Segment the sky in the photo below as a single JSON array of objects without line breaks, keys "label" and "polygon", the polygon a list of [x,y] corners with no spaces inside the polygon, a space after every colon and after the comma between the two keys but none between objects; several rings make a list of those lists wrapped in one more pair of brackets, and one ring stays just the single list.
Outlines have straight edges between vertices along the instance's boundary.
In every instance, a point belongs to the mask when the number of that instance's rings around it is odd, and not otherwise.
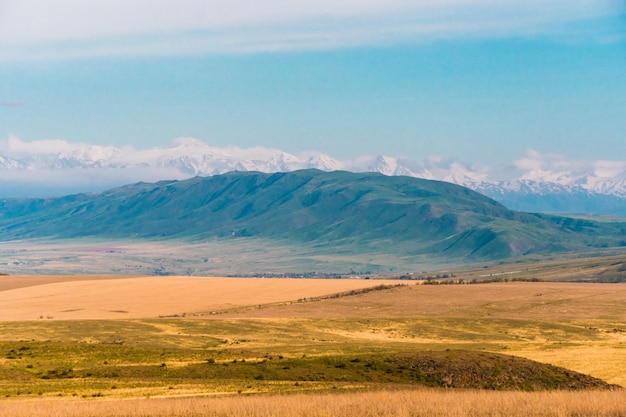
[{"label": "sky", "polygon": [[612,0],[436,0],[275,0],[262,2],[251,0],[0,0],[0,143],[12,137],[31,143],[50,140],[142,149],[171,144],[179,137],[192,137],[215,146],[270,147],[296,154],[312,149],[341,159],[380,154],[419,160],[435,156],[492,166],[506,165],[530,156],[558,155],[558,160],[626,161],[626,1]]}]

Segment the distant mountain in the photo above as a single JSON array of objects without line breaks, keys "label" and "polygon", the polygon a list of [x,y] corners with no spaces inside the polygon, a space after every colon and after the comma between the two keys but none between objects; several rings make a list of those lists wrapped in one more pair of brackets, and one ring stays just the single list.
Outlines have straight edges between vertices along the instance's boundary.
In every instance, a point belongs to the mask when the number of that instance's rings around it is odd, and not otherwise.
[{"label": "distant mountain", "polygon": [[379,156],[374,162],[360,169],[365,171],[378,172],[388,175],[407,175],[412,177],[445,181],[464,186],[487,196],[512,209],[523,211],[548,213],[616,215],[626,216],[626,164],[603,167],[582,167],[576,170],[565,168],[561,170],[540,170],[523,171],[518,177],[508,180],[498,180],[491,177],[485,170],[455,161],[436,159],[427,160],[421,163],[417,163],[405,159]]},{"label": "distant mountain", "polygon": [[602,193],[590,190],[581,186],[568,186],[554,183],[523,180],[513,182],[491,183],[483,183],[473,188],[477,191],[496,200],[508,207],[523,211],[547,213],[603,215],[626,216],[626,198],[620,190],[613,193]]},{"label": "distant mountain", "polygon": [[191,241],[214,239],[254,239],[308,246],[322,253],[342,253],[367,252],[408,256],[426,256],[453,261],[489,260],[536,253],[582,250],[623,244],[620,225],[517,212],[469,189],[448,183],[401,176],[390,177],[375,173],[352,173],[341,171],[300,170],[288,173],[235,172],[203,178],[130,185],[95,194],[83,194],[51,199],[8,199],[0,201],[0,240],[36,238],[68,238],[89,237],[127,239],[185,239]]},{"label": "distant mountain", "polygon": [[325,171],[377,172],[390,176],[406,176],[450,182],[467,187],[493,198],[512,209],[535,212],[626,215],[626,163],[600,161],[595,164],[548,164],[519,169],[513,177],[504,180],[483,168],[469,165],[458,161],[433,158],[420,162],[386,156],[365,157],[350,161],[340,161],[320,152],[308,152],[296,155],[274,149],[259,147],[243,149],[235,147],[225,148],[213,147],[199,140],[188,138],[177,139],[173,146],[140,150],[53,141],[31,144],[12,138],[0,153],[0,196],[55,196],[80,192],[100,191],[138,181],[153,182],[166,179],[178,179],[221,174],[233,171],[286,172],[304,169],[317,169]]},{"label": "distant mountain", "polygon": [[297,156],[278,150],[260,147],[242,149],[237,147],[227,148],[212,147],[201,141],[190,138],[178,138],[172,147],[138,150],[83,144],[71,145],[66,149],[53,147],[49,150],[21,152],[18,157],[0,156],[0,170],[7,172],[37,169],[51,171],[80,168],[85,169],[126,169],[149,168],[170,168],[182,175],[212,175],[235,171],[281,172],[312,168],[329,171],[341,168],[343,164],[321,153],[309,152]]}]

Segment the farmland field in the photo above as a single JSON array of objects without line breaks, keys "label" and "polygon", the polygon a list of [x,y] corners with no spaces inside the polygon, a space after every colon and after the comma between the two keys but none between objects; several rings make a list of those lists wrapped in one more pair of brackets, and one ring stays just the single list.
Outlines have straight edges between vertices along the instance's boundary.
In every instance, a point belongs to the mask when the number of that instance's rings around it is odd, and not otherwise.
[{"label": "farmland field", "polygon": [[370,287],[382,284],[394,284],[390,281],[333,279],[255,279],[176,277],[106,277],[56,276],[44,277],[22,276],[0,276],[0,303],[3,307],[0,313],[0,320],[32,320],[40,318],[83,319],[152,318],[210,311],[236,307],[280,302],[315,297]]},{"label": "farmland field", "polygon": [[[507,281],[468,285],[423,285],[424,281],[329,279],[325,280],[228,278],[65,276],[0,276],[0,402],[1,415],[51,415],[90,415],[97,416],[148,415],[347,415],[346,410],[357,410],[365,397],[387,407],[388,414],[373,411],[374,404],[356,415],[588,415],[589,407],[602,415],[626,415],[624,392],[614,386],[626,386],[626,286],[622,284]],[[553,412],[542,414],[519,405],[540,401],[553,404]],[[466,282],[485,271],[469,269],[452,274]],[[613,385],[613,391],[585,391],[585,387],[600,387],[600,380]],[[455,387],[504,390],[497,394],[483,391],[448,390]],[[433,373],[417,372],[424,363],[435,363]],[[500,270],[491,266],[489,274],[497,276],[511,270],[509,265]],[[458,398],[466,405],[464,413],[452,411]],[[284,404],[285,411],[273,414],[269,404]],[[438,414],[428,408],[447,403],[445,410]],[[316,403],[319,414],[301,406]],[[508,369],[512,374],[488,373],[495,369]],[[419,403],[424,414],[407,405]],[[577,392],[543,392],[554,388]],[[511,392],[507,390],[539,390],[533,393]],[[570,370],[557,375],[561,367]],[[329,401],[338,407],[330,410]]]}]

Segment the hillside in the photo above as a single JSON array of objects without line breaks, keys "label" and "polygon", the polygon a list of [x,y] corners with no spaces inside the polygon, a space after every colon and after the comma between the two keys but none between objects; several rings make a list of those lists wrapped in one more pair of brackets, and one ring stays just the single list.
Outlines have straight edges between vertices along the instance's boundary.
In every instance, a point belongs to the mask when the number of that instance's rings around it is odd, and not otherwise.
[{"label": "hillside", "polygon": [[95,194],[81,194],[52,199],[11,199],[0,201],[0,240],[41,238],[54,239],[88,237],[118,239],[182,239],[193,242],[212,240],[262,239],[266,242],[307,246],[321,253],[377,252],[408,256],[426,255],[447,260],[489,260],[535,253],[547,253],[619,245],[622,239],[620,225],[531,214],[513,211],[490,199],[466,188],[448,183],[405,177],[390,177],[373,173],[325,172],[314,170],[304,170],[288,173],[234,172],[205,178],[197,177],[189,180],[134,184]]}]

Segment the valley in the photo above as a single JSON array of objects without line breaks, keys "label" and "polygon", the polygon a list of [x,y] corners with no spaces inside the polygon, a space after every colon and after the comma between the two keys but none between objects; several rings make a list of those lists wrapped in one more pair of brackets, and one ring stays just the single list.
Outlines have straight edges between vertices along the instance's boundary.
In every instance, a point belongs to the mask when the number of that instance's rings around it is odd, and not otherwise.
[{"label": "valley", "polygon": [[443,1],[205,1],[0,0],[0,417],[626,417],[626,0],[534,2],[465,0]]},{"label": "valley", "polygon": [[[626,382],[626,314],[623,305],[626,289],[625,225],[618,219],[575,218],[513,211],[484,196],[455,185],[402,177],[307,170],[284,174],[238,173],[180,181],[133,184],[104,192],[51,199],[13,199],[0,202],[0,377],[0,414],[13,416],[40,415],[111,417],[146,415],[189,416],[276,415],[273,407],[283,407],[278,415],[317,415],[298,408],[297,401],[330,402],[327,415],[347,415],[341,404],[366,404],[355,416],[369,416],[377,404],[387,404],[376,416],[415,415],[467,416],[494,415],[527,416],[622,415]],[[412,406],[400,411],[392,405],[400,398],[425,404],[421,415]],[[455,398],[472,405],[453,412]],[[555,403],[559,408],[544,414]]]}]

